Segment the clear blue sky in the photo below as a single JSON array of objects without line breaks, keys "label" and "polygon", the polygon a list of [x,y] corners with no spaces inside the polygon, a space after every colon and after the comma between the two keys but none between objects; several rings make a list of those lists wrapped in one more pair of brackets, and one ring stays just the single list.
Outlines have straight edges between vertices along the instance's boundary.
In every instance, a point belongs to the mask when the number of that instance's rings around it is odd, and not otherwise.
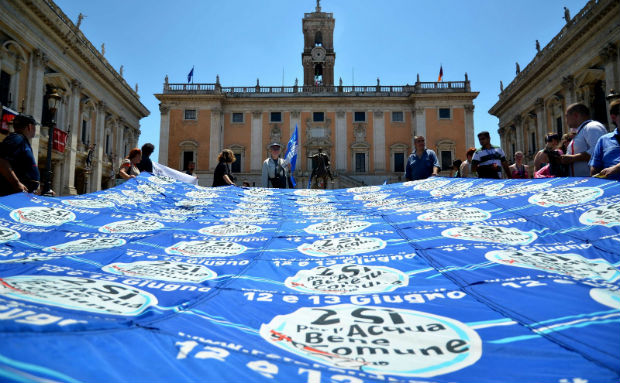
[{"label": "clear blue sky", "polygon": [[[334,47],[336,52],[335,79],[342,77],[344,84],[364,85],[375,85],[377,76],[383,85],[413,84],[419,72],[421,81],[436,81],[441,64],[445,81],[462,81],[467,71],[473,90],[481,93],[475,101],[475,131],[490,130],[494,144],[499,144],[497,119],[487,112],[498,99],[500,79],[506,87],[515,77],[515,61],[523,69],[535,55],[535,39],[539,40],[543,48],[565,25],[563,7],[567,5],[573,17],[586,4],[586,0],[470,0],[466,1],[450,0],[416,1],[410,0],[321,0],[322,11],[333,13],[335,18]],[[87,16],[82,23],[81,30],[97,49],[105,42],[106,58],[117,70],[123,65],[125,78],[132,87],[138,82],[141,101],[152,113],[141,121],[140,145],[149,141],[158,146],[160,116],[157,99],[152,95],[162,91],[165,74],[171,82],[186,82],[188,72],[195,65],[194,83],[213,83],[218,73],[223,86],[253,86],[258,78],[263,86],[276,86],[293,84],[296,78],[303,82],[301,59],[303,40],[301,21],[305,12],[314,12],[316,0],[225,0],[217,1],[109,0],[103,1],[55,0],[74,23],[80,12]]]}]

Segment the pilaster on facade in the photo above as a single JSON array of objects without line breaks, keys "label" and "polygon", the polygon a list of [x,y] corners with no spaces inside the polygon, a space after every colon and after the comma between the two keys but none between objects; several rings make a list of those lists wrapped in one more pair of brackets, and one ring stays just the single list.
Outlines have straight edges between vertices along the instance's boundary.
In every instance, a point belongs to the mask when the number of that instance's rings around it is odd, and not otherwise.
[{"label": "pilaster on facade", "polygon": [[474,131],[474,110],[475,108],[473,104],[464,104],[465,116],[465,147],[468,149],[475,146]]},{"label": "pilaster on facade", "polygon": [[262,115],[262,111],[252,111],[251,128],[251,137],[250,160],[250,169],[255,172],[262,171],[262,154],[263,148],[262,136],[263,132]]},{"label": "pilaster on facade", "polygon": [[162,103],[160,103],[159,107],[161,116],[160,123],[160,130],[159,153],[159,163],[165,166],[168,166],[168,153],[169,149],[170,133],[170,117],[169,113],[170,109],[169,106]]},{"label": "pilaster on facade", "polygon": [[222,115],[222,111],[221,108],[213,108],[211,111],[210,136],[210,140],[209,163],[209,170],[214,170],[217,165],[217,158],[219,153],[223,147],[222,143],[223,127],[221,119]]},{"label": "pilaster on facade", "polygon": [[342,110],[336,111],[335,132],[335,160],[333,165],[337,171],[341,172],[345,172],[347,169],[347,124],[346,119],[347,113]]},{"label": "pilaster on facade", "polygon": [[385,144],[386,140],[385,133],[385,119],[383,111],[379,110],[373,111],[373,152],[374,172],[384,172],[386,169],[385,159],[386,155],[386,149]]},{"label": "pilaster on facade", "polygon": [[[426,137],[426,123],[425,108],[423,107],[416,107],[415,110],[415,123],[416,135]],[[411,143],[413,149],[415,147],[414,142],[412,136]]]}]

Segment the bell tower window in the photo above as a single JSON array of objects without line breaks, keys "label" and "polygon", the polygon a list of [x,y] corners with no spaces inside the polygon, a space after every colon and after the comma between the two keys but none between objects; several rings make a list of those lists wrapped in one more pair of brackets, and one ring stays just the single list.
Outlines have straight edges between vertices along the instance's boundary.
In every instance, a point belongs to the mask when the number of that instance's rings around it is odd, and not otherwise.
[{"label": "bell tower window", "polygon": [[323,68],[322,64],[317,64],[315,65],[315,69],[314,80],[315,86],[322,86],[323,84]]},{"label": "bell tower window", "polygon": [[315,46],[323,46],[323,40],[321,31],[317,31],[315,35]]}]

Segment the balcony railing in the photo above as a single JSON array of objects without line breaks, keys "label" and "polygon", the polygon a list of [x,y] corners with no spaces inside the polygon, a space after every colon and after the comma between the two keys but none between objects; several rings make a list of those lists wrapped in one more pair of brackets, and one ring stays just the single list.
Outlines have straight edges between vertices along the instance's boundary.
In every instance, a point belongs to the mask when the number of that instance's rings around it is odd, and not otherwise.
[{"label": "balcony railing", "polygon": [[471,92],[469,81],[450,81],[448,82],[417,82],[413,85],[401,85],[395,86],[391,85],[359,86],[276,86],[257,86],[241,87],[223,87],[217,83],[202,83],[198,84],[184,83],[164,83],[163,94],[221,94],[232,97],[239,96],[267,96],[274,95],[287,96],[298,95],[302,96],[311,95],[334,96],[361,96],[365,95],[372,96],[406,96],[415,93]]}]

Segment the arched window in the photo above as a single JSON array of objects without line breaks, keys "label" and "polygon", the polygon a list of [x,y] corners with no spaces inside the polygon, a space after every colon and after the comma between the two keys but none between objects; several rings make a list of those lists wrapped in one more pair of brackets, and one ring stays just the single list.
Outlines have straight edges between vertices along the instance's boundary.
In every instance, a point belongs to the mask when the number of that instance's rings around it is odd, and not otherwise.
[{"label": "arched window", "polygon": [[315,86],[321,86],[323,83],[323,68],[322,64],[315,64],[314,78]]},{"label": "arched window", "polygon": [[315,46],[322,46],[323,44],[323,40],[321,31],[317,31],[315,35]]}]

